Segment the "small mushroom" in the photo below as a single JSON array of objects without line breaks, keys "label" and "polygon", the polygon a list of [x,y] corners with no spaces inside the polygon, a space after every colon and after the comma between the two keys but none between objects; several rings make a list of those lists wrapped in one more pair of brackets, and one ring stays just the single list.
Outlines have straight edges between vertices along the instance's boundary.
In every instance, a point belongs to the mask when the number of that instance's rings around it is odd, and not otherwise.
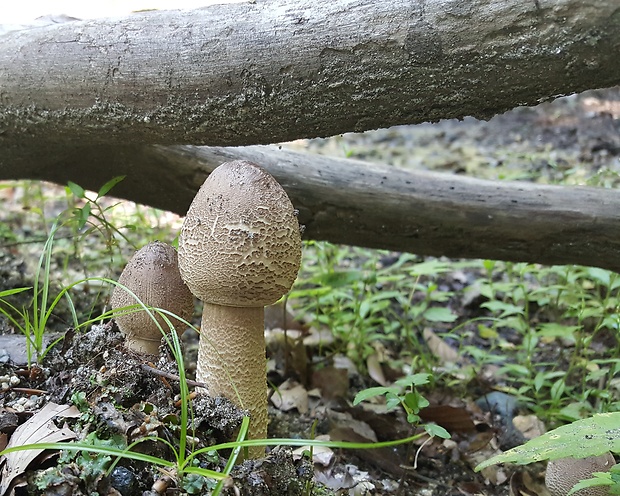
[{"label": "small mushroom", "polygon": [[[194,308],[194,297],[181,279],[178,266],[177,254],[174,248],[162,242],[156,241],[148,244],[135,253],[122,272],[118,282],[133,292],[145,305],[164,309],[186,320],[191,318]],[[116,324],[125,336],[125,346],[140,353],[157,354],[162,337],[161,331],[146,311],[142,310],[115,317]],[[121,286],[115,286],[110,302],[112,310],[137,304],[137,300]],[[184,327],[177,319],[171,318],[176,331],[180,332]],[[169,328],[159,314],[156,318],[165,331]]]},{"label": "small mushroom", "polygon": [[[264,306],[274,303],[289,291],[297,276],[301,259],[301,235],[294,208],[284,190],[271,175],[257,165],[244,161],[224,163],[214,170],[202,186],[190,206],[179,237],[179,266],[182,278],[194,295],[204,302],[197,365],[197,380],[206,384],[210,396],[224,396],[251,413],[248,439],[262,439],[267,437],[267,393],[264,327]],[[264,457],[264,447],[249,449],[250,458]]]},{"label": "small mushroom", "polygon": [[[593,472],[607,472],[615,463],[615,458],[609,453],[598,456],[592,456],[584,458],[562,458],[550,461],[548,464],[545,477],[545,481],[548,490],[551,496],[566,496],[569,492],[579,481],[592,478]],[[605,496],[609,494],[608,487],[604,486],[585,488],[575,493],[575,496]]]}]

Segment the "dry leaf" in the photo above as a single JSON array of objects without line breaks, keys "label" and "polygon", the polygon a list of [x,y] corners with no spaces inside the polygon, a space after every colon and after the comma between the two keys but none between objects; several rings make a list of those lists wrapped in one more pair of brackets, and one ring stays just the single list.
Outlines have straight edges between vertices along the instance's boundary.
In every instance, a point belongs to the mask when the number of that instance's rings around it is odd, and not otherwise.
[{"label": "dry leaf", "polygon": [[[79,417],[80,413],[75,406],[61,405],[50,402],[42,409],[27,421],[16,429],[8,443],[7,448],[29,444],[65,441],[76,438],[76,434],[66,426],[58,428],[53,421],[54,417],[74,418]],[[0,495],[4,495],[14,478],[24,473],[32,461],[45,450],[39,449],[12,452],[0,457],[0,462],[2,466],[0,486]]]},{"label": "dry leaf", "polygon": [[465,407],[456,407],[449,405],[430,405],[420,411],[420,417],[426,422],[433,422],[443,427],[452,433],[457,432],[468,432],[466,433],[476,432],[476,427],[472,418],[472,413],[468,411]]},{"label": "dry leaf", "polygon": [[534,480],[530,474],[522,469],[514,472],[510,479],[510,496],[549,496],[549,493],[544,484],[544,482]]},{"label": "dry leaf", "polygon": [[345,369],[328,366],[321,369],[314,371],[312,377],[312,387],[318,387],[321,391],[323,398],[327,400],[337,398],[346,397],[349,389],[349,384],[348,371]]},{"label": "dry leaf", "polygon": [[[303,457],[304,453],[311,452],[312,454],[312,460],[315,465],[319,465],[323,467],[330,467],[335,455],[331,448],[323,446],[304,446],[293,450],[293,460],[299,460]],[[320,435],[315,438],[317,440],[330,440],[329,435]]]},{"label": "dry leaf", "polygon": [[425,328],[423,331],[423,336],[431,352],[440,359],[443,364],[449,363],[454,364],[461,362],[460,356],[458,352],[439,337],[429,328]]},{"label": "dry leaf", "polygon": [[385,377],[381,364],[378,357],[377,353],[372,353],[374,354],[369,355],[366,361],[369,376],[379,384],[382,386],[388,386],[388,382]]},{"label": "dry leaf", "polygon": [[[372,428],[365,422],[354,419],[349,413],[338,412],[333,410],[327,410],[330,427],[330,435],[332,439],[336,439],[341,441],[364,442],[378,442],[376,434]],[[336,436],[332,433],[337,432]]]},{"label": "dry leaf", "polygon": [[518,415],[512,419],[514,427],[521,431],[526,439],[532,439],[541,435],[545,433],[546,429],[544,424],[537,416],[533,415]]},{"label": "dry leaf", "polygon": [[296,382],[291,380],[288,380],[281,384],[271,397],[271,401],[280,411],[289,411],[293,409],[297,409],[299,413],[304,414],[308,412],[308,392],[303,386]]}]

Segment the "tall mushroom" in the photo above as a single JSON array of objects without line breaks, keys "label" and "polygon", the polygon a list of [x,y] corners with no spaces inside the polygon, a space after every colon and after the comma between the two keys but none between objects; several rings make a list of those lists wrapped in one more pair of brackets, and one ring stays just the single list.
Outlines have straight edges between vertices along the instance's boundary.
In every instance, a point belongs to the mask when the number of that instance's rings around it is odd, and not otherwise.
[{"label": "tall mushroom", "polygon": [[[164,309],[173,313],[184,320],[190,319],[194,309],[194,300],[191,293],[180,277],[177,254],[173,247],[162,242],[156,241],[148,244],[135,253],[122,272],[118,282],[134,293],[145,305]],[[115,317],[116,324],[125,336],[125,346],[140,353],[157,354],[162,337],[161,331],[146,311],[142,310]],[[112,310],[137,304],[136,299],[120,286],[115,286],[110,303]],[[183,326],[177,319],[171,318],[171,322],[179,333]],[[155,316],[165,331],[168,327],[160,316]]]},{"label": "tall mushroom", "polygon": [[[214,170],[202,186],[190,206],[179,237],[179,266],[182,278],[194,295],[204,303],[197,366],[197,380],[206,384],[211,396],[224,396],[250,412],[249,439],[265,438],[267,434],[267,394],[264,328],[264,306],[274,303],[290,290],[299,269],[301,258],[301,236],[295,211],[286,193],[273,177],[257,165],[244,161],[233,161],[221,165]],[[264,448],[249,449],[250,457],[264,456]]]},{"label": "tall mushroom", "polygon": [[[594,472],[607,472],[616,463],[614,458],[609,452],[603,455],[580,458],[562,458],[550,461],[548,464],[545,478],[545,482],[551,496],[567,496],[573,486],[581,480],[592,478]],[[607,486],[596,486],[582,489],[576,492],[574,496],[602,496],[610,494]]]}]

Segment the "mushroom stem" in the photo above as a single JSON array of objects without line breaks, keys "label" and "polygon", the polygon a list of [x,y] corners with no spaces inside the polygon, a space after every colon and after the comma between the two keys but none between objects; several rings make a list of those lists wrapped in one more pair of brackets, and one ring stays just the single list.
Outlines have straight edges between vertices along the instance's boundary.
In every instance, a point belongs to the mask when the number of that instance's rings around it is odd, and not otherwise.
[{"label": "mushroom stem", "polygon": [[[228,398],[241,408],[250,410],[250,421],[248,439],[266,439],[268,422],[265,342],[264,333],[264,307],[230,307],[205,302],[203,309],[197,364],[196,380],[208,385],[208,394],[214,397],[223,396]],[[249,447],[249,458],[264,457],[264,447]]]}]

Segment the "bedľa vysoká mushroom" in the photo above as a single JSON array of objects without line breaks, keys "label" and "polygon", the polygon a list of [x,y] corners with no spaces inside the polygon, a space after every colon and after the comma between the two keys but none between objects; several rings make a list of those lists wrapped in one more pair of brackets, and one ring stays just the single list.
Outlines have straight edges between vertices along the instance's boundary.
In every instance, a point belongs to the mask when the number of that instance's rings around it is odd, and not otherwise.
[{"label": "bed\u013ea vysok\u00e1 mushroom", "polygon": [[[197,380],[205,384],[209,395],[226,397],[250,413],[249,439],[262,439],[267,437],[267,393],[264,327],[264,306],[274,303],[289,291],[297,276],[301,260],[301,235],[296,213],[285,191],[270,174],[257,165],[244,161],[226,162],[216,168],[203,184],[190,206],[179,237],[179,266],[182,278],[194,295],[204,303],[197,364]],[[253,458],[264,456],[264,447],[249,449],[249,456]]]},{"label": "bed\u013ea vysok\u00e1 mushroom", "polygon": [[[548,464],[545,479],[545,483],[549,492],[553,496],[567,496],[573,486],[581,480],[593,478],[593,472],[608,472],[615,463],[614,457],[609,452],[603,455],[580,458],[562,458],[550,461]],[[573,494],[576,496],[604,496],[609,494],[608,486],[586,487]]]},{"label": "bed\u013ea vysok\u00e1 mushroom", "polygon": [[[156,241],[148,244],[137,251],[127,264],[120,276],[118,282],[134,293],[144,305],[167,310],[185,320],[190,320],[194,309],[194,299],[191,293],[180,277],[177,254],[174,248],[166,243]],[[144,309],[115,317],[116,324],[125,336],[125,346],[140,353],[157,354],[162,337],[161,331],[148,313]],[[121,286],[115,286],[110,303],[112,310],[136,304],[139,302]],[[177,332],[184,330],[185,326],[176,319],[168,316]],[[157,319],[164,331],[170,329],[159,314]]]}]

